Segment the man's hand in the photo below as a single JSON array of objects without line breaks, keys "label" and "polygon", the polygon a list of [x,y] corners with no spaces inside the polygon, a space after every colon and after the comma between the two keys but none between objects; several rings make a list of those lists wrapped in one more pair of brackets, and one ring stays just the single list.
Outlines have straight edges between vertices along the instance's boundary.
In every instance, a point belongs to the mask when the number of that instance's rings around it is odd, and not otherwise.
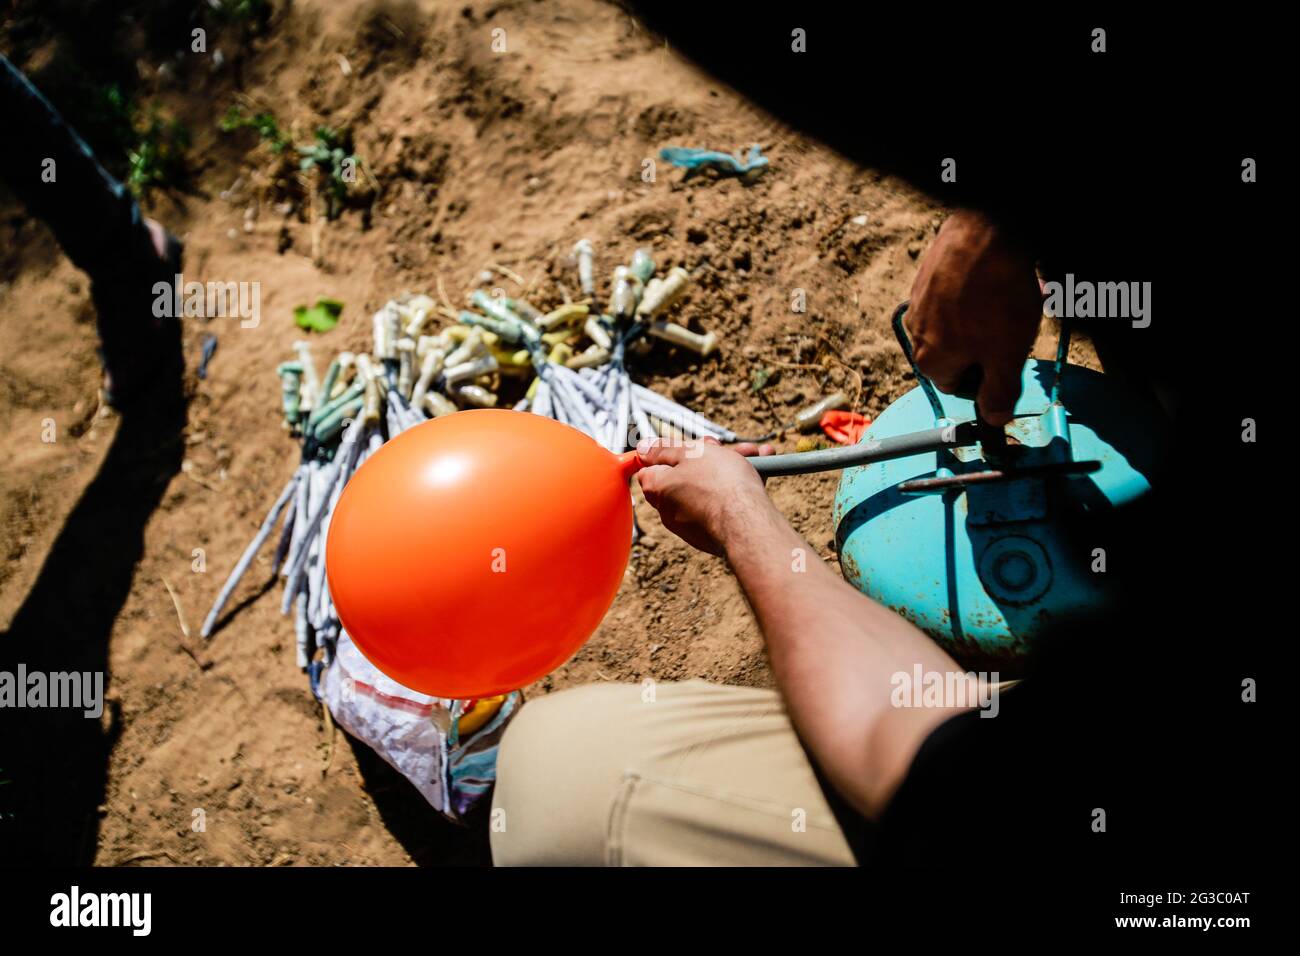
[{"label": "man's hand", "polygon": [[713,438],[676,444],[664,444],[656,440],[644,440],[637,445],[638,454],[647,466],[636,474],[646,499],[658,511],[665,527],[698,549],[717,556],[724,556],[727,529],[773,507],[757,472],[742,457],[774,454],[773,446],[744,443],[725,449]]},{"label": "man's hand", "polygon": [[969,381],[973,366],[981,372],[976,400],[981,415],[994,426],[1010,422],[1019,394],[1023,365],[1033,343],[1042,312],[1042,298],[1031,257],[1008,242],[995,225],[977,213],[960,211],[949,217],[922,261],[913,288],[905,322],[914,343],[916,361],[921,371],[941,390],[952,394]]}]

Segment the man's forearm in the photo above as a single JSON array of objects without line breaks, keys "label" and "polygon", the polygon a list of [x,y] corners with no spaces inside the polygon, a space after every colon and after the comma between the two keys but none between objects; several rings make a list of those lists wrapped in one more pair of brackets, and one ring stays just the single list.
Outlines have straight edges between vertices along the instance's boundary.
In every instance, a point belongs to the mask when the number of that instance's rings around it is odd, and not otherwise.
[{"label": "man's forearm", "polygon": [[862,812],[875,817],[888,801],[925,735],[952,712],[930,708],[902,709],[891,706],[892,677],[899,671],[910,673],[918,662],[925,671],[958,670],[956,663],[916,627],[853,589],[817,556],[764,495],[763,500],[734,502],[727,519],[727,558],[743,589],[765,635],[772,666],[797,731],[830,782]]}]

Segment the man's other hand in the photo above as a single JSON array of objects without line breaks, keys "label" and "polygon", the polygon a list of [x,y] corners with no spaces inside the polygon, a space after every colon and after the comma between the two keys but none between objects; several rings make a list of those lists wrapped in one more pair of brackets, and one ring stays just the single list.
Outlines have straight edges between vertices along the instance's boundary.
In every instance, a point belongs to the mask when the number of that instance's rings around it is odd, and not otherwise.
[{"label": "man's other hand", "polygon": [[1033,344],[1042,312],[1042,299],[1032,258],[1007,240],[994,224],[976,212],[958,211],[947,219],[922,261],[913,286],[905,323],[913,341],[918,368],[943,392],[954,393],[971,380],[973,367],[980,371],[976,400],[980,413],[993,425],[1002,425],[1011,420],[1019,394],[1023,364]]}]

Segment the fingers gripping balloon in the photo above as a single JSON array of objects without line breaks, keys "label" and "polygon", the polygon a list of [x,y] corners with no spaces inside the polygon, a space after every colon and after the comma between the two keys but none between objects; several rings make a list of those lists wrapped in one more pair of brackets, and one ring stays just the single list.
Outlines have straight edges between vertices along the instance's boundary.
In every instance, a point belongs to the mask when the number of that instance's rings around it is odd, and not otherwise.
[{"label": "fingers gripping balloon", "polygon": [[462,699],[491,696],[526,686],[564,663],[595,630],[614,598],[628,559],[633,524],[628,479],[641,465],[634,452],[616,457],[577,430],[545,417],[487,408],[463,412],[417,425],[392,439],[361,466],[342,493],[332,519],[325,553],[329,586],[341,622],[357,646],[380,670],[407,687],[438,697]]}]

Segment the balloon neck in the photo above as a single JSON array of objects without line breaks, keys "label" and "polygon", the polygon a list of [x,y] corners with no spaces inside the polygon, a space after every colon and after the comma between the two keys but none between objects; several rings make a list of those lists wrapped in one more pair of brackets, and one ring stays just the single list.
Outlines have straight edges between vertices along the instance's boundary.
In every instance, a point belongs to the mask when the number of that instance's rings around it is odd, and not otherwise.
[{"label": "balloon neck", "polygon": [[621,477],[626,481],[630,481],[631,477],[644,467],[644,463],[640,458],[636,451],[629,451],[622,454],[618,455],[618,460]]}]

